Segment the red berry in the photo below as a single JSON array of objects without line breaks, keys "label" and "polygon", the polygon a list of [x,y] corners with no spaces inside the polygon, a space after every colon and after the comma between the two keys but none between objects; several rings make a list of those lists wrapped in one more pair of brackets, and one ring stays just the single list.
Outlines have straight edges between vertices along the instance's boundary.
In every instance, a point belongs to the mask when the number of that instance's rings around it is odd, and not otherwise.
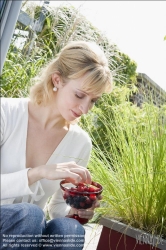
[{"label": "red berry", "polygon": [[70,192],[70,196],[74,197],[76,194],[74,192]]},{"label": "red berry", "polygon": [[94,192],[96,190],[92,187],[89,187],[89,192]]},{"label": "red berry", "polygon": [[69,197],[69,192],[67,191],[65,191],[63,195],[64,199],[67,199],[68,195]]},{"label": "red berry", "polygon": [[89,189],[86,185],[84,188],[84,192],[88,192]]},{"label": "red berry", "polygon": [[78,186],[84,186],[84,183],[78,183],[77,187]]},{"label": "red berry", "polygon": [[67,197],[66,193],[64,193],[63,198],[66,199],[67,199]]},{"label": "red berry", "polygon": [[82,192],[84,192],[84,187],[83,186],[79,186],[77,189],[77,191]]},{"label": "red berry", "polygon": [[94,200],[92,201],[96,200],[96,195],[94,194],[90,194],[90,196],[89,196],[91,200]]}]

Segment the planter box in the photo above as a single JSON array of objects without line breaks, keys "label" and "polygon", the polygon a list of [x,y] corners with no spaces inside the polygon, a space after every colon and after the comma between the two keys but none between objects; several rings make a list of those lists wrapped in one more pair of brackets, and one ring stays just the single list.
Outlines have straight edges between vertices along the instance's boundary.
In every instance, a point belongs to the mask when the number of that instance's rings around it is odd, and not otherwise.
[{"label": "planter box", "polygon": [[112,219],[106,218],[105,217],[100,220],[99,224],[104,226],[103,227],[98,244],[97,249],[98,250],[166,250],[166,240],[165,240],[160,237],[154,236],[143,231],[126,225],[122,223]]}]

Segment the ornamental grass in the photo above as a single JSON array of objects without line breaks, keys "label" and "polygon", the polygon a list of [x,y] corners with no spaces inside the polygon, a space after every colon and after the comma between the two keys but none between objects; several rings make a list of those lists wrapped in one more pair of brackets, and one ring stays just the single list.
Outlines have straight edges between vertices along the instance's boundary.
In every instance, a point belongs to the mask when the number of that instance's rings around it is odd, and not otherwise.
[{"label": "ornamental grass", "polygon": [[89,118],[84,121],[84,125],[92,136],[94,145],[91,160],[88,166],[92,174],[94,180],[102,184],[104,189],[103,194],[103,199],[101,202],[101,206],[96,214],[116,219],[122,222],[140,229],[152,234],[159,235],[166,239],[166,106],[159,108],[151,104],[144,104],[141,109],[128,102],[124,102],[120,104],[111,106],[105,103],[105,111],[103,112],[97,108],[91,115],[91,122],[95,121],[92,126]]}]

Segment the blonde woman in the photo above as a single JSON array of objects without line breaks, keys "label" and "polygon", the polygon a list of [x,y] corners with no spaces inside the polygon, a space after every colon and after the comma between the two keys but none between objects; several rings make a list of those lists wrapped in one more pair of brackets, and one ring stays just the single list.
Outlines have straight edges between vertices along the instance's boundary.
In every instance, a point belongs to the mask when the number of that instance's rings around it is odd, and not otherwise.
[{"label": "blonde woman", "polygon": [[[2,176],[1,191],[1,233],[3,240],[10,239],[8,235],[16,235],[14,244],[20,244],[19,239],[21,238],[25,244],[23,249],[40,249],[43,235],[60,235],[62,240],[65,235],[75,235],[78,244],[78,239],[84,240],[84,230],[81,224],[74,219],[64,217],[69,214],[74,214],[74,209],[68,206],[63,199],[59,183],[63,178],[76,184],[80,182],[91,183],[91,176],[86,167],[89,161],[92,145],[91,140],[88,134],[78,126],[77,121],[83,114],[87,114],[104,92],[110,92],[112,88],[112,78],[104,52],[94,43],[82,41],[73,41],[66,45],[60,52],[55,59],[48,64],[34,80],[34,84],[30,91],[30,98],[1,98],[1,172]],[[92,219],[95,207],[99,207],[99,200],[92,209],[82,210],[78,211],[78,215],[83,218]],[[52,246],[49,242],[48,246],[42,246],[42,249],[66,249],[65,242],[58,247]],[[74,246],[68,246],[68,250],[75,249],[83,249],[83,242]],[[10,243],[7,241],[1,242],[1,249],[8,249]],[[51,219],[49,222],[46,221],[44,211],[47,210]],[[23,235],[30,235],[28,239],[30,243],[26,243],[26,237],[21,237]],[[52,197],[47,206],[48,197]],[[16,249],[21,245],[15,245]],[[35,243],[33,247],[31,243]]]}]

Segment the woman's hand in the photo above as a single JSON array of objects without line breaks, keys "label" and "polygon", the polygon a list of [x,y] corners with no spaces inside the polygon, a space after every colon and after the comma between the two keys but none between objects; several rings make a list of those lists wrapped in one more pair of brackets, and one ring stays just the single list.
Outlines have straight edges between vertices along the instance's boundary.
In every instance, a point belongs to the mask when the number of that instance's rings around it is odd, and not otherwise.
[{"label": "woman's hand", "polygon": [[73,161],[71,162],[61,163],[53,165],[45,165],[33,168],[28,171],[29,186],[30,185],[31,185],[38,180],[45,178],[46,179],[51,180],[55,180],[64,179],[74,184],[79,184],[77,183],[83,182],[89,184],[91,184],[91,177],[90,173],[86,168],[79,165]]},{"label": "woman's hand", "polygon": [[100,202],[98,201],[102,199],[102,198],[101,194],[96,201],[91,208],[87,209],[79,209],[71,208],[70,213],[69,211],[69,215],[74,214],[79,214],[77,215],[81,218],[85,218],[89,220],[93,218],[94,214],[95,207],[96,208],[100,207]]}]

